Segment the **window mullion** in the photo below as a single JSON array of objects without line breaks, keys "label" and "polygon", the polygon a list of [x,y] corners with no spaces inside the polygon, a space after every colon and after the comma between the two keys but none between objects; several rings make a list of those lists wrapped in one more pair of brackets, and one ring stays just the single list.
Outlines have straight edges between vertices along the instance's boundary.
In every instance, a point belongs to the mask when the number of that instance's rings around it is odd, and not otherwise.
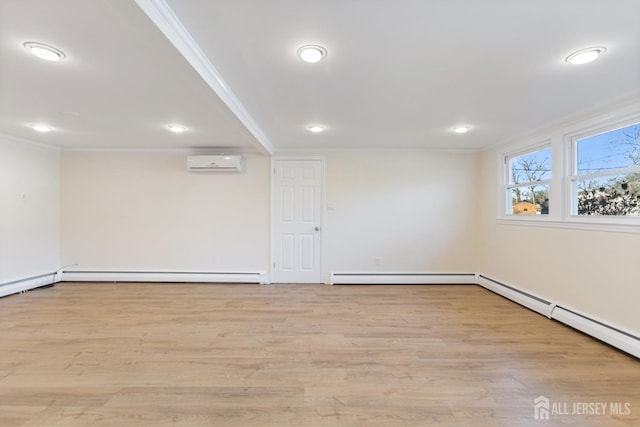
[{"label": "window mullion", "polygon": [[569,177],[570,180],[582,180],[594,178],[605,177],[609,176],[631,174],[636,173],[640,173],[640,167],[634,166],[628,168],[618,169],[614,169],[600,172],[596,172],[585,174],[580,174],[574,175]]},{"label": "window mullion", "polygon": [[504,187],[507,189],[509,189],[521,187],[528,187],[540,185],[551,185],[553,180],[551,179],[546,179],[548,180],[533,181],[515,184],[509,184]]}]

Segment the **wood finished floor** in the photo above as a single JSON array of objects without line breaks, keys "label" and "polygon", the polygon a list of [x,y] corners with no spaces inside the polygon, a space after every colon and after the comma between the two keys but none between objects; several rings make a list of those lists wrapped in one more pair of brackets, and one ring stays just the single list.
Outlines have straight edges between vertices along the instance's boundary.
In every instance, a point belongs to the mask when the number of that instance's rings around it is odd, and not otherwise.
[{"label": "wood finished floor", "polygon": [[[60,283],[54,287],[0,299],[0,426],[245,426],[539,426],[543,425],[620,426],[640,425],[640,362],[605,345],[476,286],[389,286],[259,285]],[[629,403],[630,415],[551,415],[550,422],[534,421],[534,399],[541,394],[571,410],[575,402]]]}]

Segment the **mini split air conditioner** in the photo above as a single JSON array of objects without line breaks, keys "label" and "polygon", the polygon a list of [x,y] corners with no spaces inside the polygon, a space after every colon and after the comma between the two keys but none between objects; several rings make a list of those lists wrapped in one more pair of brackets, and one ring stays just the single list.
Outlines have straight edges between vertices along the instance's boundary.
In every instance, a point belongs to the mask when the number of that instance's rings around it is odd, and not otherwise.
[{"label": "mini split air conditioner", "polygon": [[199,155],[195,156],[187,156],[187,165],[189,170],[194,171],[222,171],[241,172],[243,169],[243,156],[239,155]]}]

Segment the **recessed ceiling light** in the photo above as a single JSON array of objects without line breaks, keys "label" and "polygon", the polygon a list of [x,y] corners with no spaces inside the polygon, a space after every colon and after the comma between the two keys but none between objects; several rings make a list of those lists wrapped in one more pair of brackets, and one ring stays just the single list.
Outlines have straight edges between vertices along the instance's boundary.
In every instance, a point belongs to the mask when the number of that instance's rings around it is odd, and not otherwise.
[{"label": "recessed ceiling light", "polygon": [[172,124],[167,126],[169,130],[175,133],[182,133],[186,131],[187,130],[185,126],[180,125],[176,124]]},{"label": "recessed ceiling light", "polygon": [[306,45],[299,48],[297,52],[298,56],[304,61],[308,63],[315,63],[321,60],[327,55],[327,51],[324,47],[316,45]]},{"label": "recessed ceiling light", "polygon": [[453,132],[460,134],[462,134],[468,132],[471,128],[470,126],[466,125],[459,125],[461,126],[456,126],[452,128]]},{"label": "recessed ceiling light", "polygon": [[605,47],[597,46],[599,47],[592,47],[580,50],[573,53],[569,55],[566,59],[567,62],[574,65],[580,65],[588,63],[593,61],[606,51]]},{"label": "recessed ceiling light", "polygon": [[66,58],[66,55],[60,50],[51,46],[46,45],[41,43],[33,42],[25,42],[23,45],[26,49],[39,58],[49,61],[58,61]]},{"label": "recessed ceiling light", "polygon": [[44,124],[29,124],[29,127],[38,132],[43,132],[41,133],[50,132],[52,129],[53,128],[49,126]]},{"label": "recessed ceiling light", "polygon": [[327,128],[323,125],[315,124],[317,125],[312,125],[308,126],[308,130],[314,133],[319,133],[325,130]]}]

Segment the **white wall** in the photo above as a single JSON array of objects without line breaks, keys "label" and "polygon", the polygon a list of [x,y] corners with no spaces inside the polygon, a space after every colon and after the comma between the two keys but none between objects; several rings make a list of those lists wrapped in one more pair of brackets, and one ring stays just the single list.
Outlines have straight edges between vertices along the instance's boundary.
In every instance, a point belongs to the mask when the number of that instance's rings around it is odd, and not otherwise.
[{"label": "white wall", "polygon": [[55,149],[0,135],[0,284],[54,272],[59,268],[59,248],[60,152]]},{"label": "white wall", "polygon": [[246,155],[246,171],[242,173],[210,172],[188,172],[186,165],[186,153],[179,152],[62,152],[62,217],[61,238],[63,264],[76,264],[74,270],[245,272],[267,271],[269,257],[269,157]]},{"label": "white wall", "polygon": [[640,287],[638,283],[638,265],[640,242],[640,234],[636,234],[555,228],[531,227],[498,223],[496,219],[498,210],[499,150],[494,148],[483,153],[481,159],[482,208],[478,226],[480,231],[478,265],[478,271],[487,276],[537,295],[567,308],[571,308],[612,325],[640,334],[640,317],[637,312],[640,299]]},{"label": "white wall", "polygon": [[[62,153],[62,264],[77,264],[76,270],[169,271],[268,271],[270,241],[270,158],[258,155],[248,156],[244,174],[195,173],[186,171],[184,152],[82,152]],[[325,237],[326,271],[455,272],[473,272],[475,265],[475,185],[477,173],[477,155],[468,154],[410,151],[404,152],[333,152],[319,153],[326,161],[326,200],[330,210],[326,210]],[[380,265],[375,265],[374,258],[380,258]]]},{"label": "white wall", "polygon": [[[327,203],[326,222],[326,250],[328,272],[475,272],[476,228],[475,230],[477,154],[422,151],[409,151],[329,152],[325,154]],[[380,265],[376,265],[375,259],[380,259]]]}]

